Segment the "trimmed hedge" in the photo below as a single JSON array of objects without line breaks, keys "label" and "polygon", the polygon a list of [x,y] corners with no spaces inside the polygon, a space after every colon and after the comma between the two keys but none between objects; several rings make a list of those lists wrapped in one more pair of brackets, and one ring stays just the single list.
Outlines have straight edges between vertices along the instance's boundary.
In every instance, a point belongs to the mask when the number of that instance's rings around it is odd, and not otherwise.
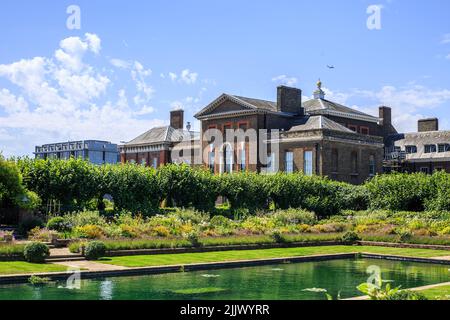
[{"label": "trimmed hedge", "polygon": [[133,164],[96,166],[79,159],[72,159],[67,161],[22,159],[17,162],[23,177],[25,186],[39,195],[45,204],[47,200],[59,200],[63,205],[63,212],[85,209],[92,209],[92,200],[101,200],[106,193],[113,197],[115,211],[130,211],[134,214],[153,215],[159,212],[161,203],[164,199],[167,206],[192,207],[199,210],[213,212],[217,198],[221,196],[229,201],[232,212],[247,212],[252,213],[273,207],[277,209],[300,208],[315,212],[319,218],[329,217],[343,210],[356,210],[377,209],[399,211],[450,210],[450,175],[443,172],[427,175],[421,173],[411,174],[393,174],[377,176],[361,186],[355,186],[316,176],[309,177],[301,173],[266,175],[251,173],[238,173],[215,176],[207,170],[192,168],[186,165],[167,165],[157,170]]}]

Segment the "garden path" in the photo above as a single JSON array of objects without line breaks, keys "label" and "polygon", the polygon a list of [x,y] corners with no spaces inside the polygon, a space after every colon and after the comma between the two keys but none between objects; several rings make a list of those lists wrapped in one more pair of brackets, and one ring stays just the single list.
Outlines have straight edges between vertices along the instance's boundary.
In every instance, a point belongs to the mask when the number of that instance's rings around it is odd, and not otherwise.
[{"label": "garden path", "polygon": [[84,260],[82,261],[72,261],[56,262],[53,264],[63,265],[69,267],[69,268],[80,269],[91,271],[109,271],[124,270],[129,269],[129,268],[121,266],[109,265],[91,261]]}]

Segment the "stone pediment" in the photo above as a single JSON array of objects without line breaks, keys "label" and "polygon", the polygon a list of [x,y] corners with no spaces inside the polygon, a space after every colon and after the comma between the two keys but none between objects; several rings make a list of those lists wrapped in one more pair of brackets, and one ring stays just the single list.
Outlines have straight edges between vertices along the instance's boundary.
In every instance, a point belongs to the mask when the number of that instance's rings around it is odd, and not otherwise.
[{"label": "stone pediment", "polygon": [[226,94],[223,94],[195,115],[196,119],[201,119],[212,116],[229,114],[250,113],[257,111],[276,111],[276,104],[273,102],[262,100],[253,99]]}]

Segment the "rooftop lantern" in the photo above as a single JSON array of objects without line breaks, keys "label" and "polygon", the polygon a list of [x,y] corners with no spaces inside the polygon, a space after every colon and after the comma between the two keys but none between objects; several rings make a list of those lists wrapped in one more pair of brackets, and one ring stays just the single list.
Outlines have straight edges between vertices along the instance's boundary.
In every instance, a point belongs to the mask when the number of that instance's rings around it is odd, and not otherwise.
[{"label": "rooftop lantern", "polygon": [[313,93],[314,95],[314,99],[325,99],[325,93],[322,89],[322,83],[320,79],[319,80],[317,83],[317,90]]}]

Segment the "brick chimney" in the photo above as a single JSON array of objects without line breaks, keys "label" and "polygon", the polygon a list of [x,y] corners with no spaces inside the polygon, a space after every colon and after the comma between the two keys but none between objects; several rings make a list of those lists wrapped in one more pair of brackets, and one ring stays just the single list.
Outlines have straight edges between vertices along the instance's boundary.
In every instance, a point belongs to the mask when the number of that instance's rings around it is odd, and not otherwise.
[{"label": "brick chimney", "polygon": [[383,126],[387,126],[392,124],[392,111],[390,107],[385,106],[381,106],[380,108],[379,106],[379,118],[383,119],[382,120],[382,124]]},{"label": "brick chimney", "polygon": [[439,131],[439,120],[436,118],[432,118],[428,119],[423,119],[418,121],[418,132],[422,132]]},{"label": "brick chimney", "polygon": [[281,112],[285,112],[292,113],[299,115],[304,115],[304,110],[302,106],[302,93],[301,89],[284,86],[279,86],[277,89],[277,111]]},{"label": "brick chimney", "polygon": [[175,110],[170,112],[170,126],[174,128],[174,129],[178,129],[182,130],[184,127],[184,110]]}]

